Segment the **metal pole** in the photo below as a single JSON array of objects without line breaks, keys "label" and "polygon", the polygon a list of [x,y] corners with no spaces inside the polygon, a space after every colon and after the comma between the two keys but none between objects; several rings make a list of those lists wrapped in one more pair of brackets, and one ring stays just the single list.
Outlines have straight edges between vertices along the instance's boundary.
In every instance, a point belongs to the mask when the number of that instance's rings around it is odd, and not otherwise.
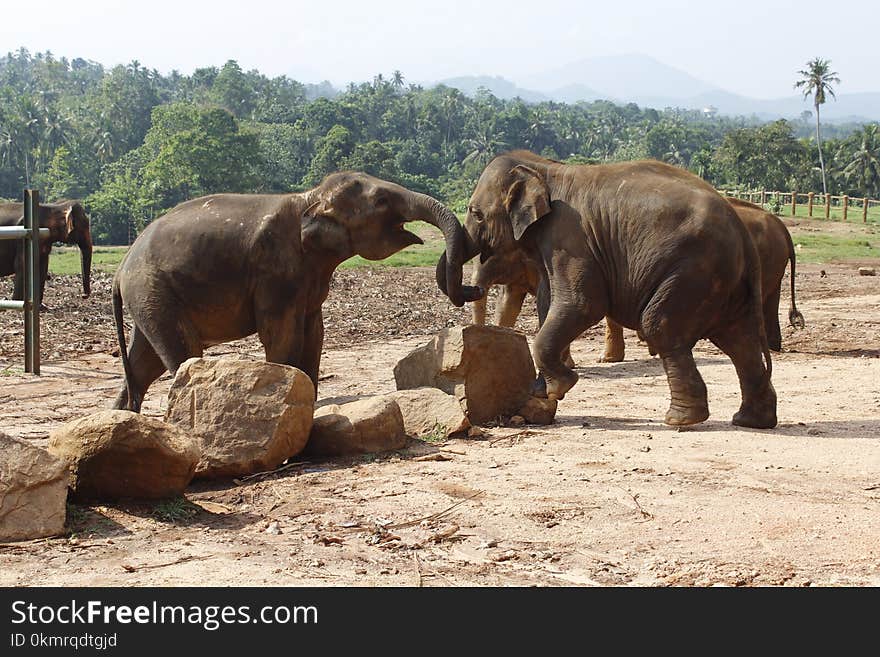
[{"label": "metal pole", "polygon": [[40,375],[40,338],[39,311],[40,301],[39,297],[40,287],[40,239],[38,214],[39,204],[39,191],[27,189],[24,192],[24,226],[29,234],[25,239],[24,286],[25,367],[25,372],[32,373],[36,375]]}]

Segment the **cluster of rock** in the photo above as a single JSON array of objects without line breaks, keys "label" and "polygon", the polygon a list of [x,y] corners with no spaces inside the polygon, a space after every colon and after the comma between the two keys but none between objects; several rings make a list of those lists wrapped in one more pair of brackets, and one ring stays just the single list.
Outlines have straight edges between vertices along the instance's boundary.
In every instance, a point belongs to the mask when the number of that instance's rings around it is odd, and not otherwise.
[{"label": "cluster of rock", "polygon": [[315,409],[314,388],[308,376],[297,368],[270,363],[230,359],[190,359],[180,367],[171,386],[164,421],[126,411],[102,411],[71,422],[50,434],[48,452],[0,433],[0,540],[18,540],[62,533],[68,492],[76,500],[135,498],[158,499],[180,496],[193,479],[237,477],[274,469],[293,456],[328,457],[402,449],[411,436],[430,435],[438,440],[467,432],[472,425],[512,416],[516,422],[552,423],[557,403],[529,397],[535,370],[525,337],[509,329],[479,325],[445,330],[401,360],[394,369],[397,391],[340,405],[330,404]]}]

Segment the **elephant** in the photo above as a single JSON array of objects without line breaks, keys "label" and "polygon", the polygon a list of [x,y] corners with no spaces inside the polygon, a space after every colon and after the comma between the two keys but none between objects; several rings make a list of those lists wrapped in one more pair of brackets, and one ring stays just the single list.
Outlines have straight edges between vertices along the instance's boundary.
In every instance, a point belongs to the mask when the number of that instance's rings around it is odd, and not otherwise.
[{"label": "elephant", "polygon": [[[37,211],[39,226],[50,230],[50,237],[40,239],[40,300],[42,301],[48,274],[49,257],[53,243],[58,242],[77,245],[80,249],[83,298],[90,296],[90,275],[93,246],[90,228],[90,221],[80,201],[63,199],[51,204],[39,204]],[[23,274],[24,254],[21,240],[2,240],[0,244],[0,276],[15,274],[13,300],[20,300],[24,299],[24,283]],[[23,225],[23,203],[0,203],[0,226]]]},{"label": "elephant", "polygon": [[[479,253],[483,261],[523,248],[538,264],[549,295],[546,312],[539,306],[541,325],[534,342],[535,361],[543,380],[536,381],[535,394],[560,401],[579,378],[563,361],[564,351],[577,336],[606,316],[623,326],[637,330],[662,360],[672,396],[664,422],[674,426],[693,425],[709,418],[706,386],[694,363],[692,350],[697,340],[708,338],[731,358],[739,378],[742,402],[732,421],[735,425],[768,429],[776,426],[776,393],[772,384],[772,362],[762,313],[760,264],[756,247],[732,206],[702,179],[682,169],[653,160],[596,165],[567,165],[520,150],[497,156],[485,168],[470,199],[465,226],[465,262]],[[437,279],[442,290],[449,263],[445,254],[437,262]]]},{"label": "elephant", "polygon": [[[765,329],[770,350],[781,352],[781,331],[779,321],[779,305],[782,281],[786,267],[790,262],[790,305],[788,315],[791,326],[802,329],[805,325],[804,317],[796,308],[795,281],[796,255],[791,237],[783,221],[777,216],[752,203],[734,198],[726,198],[748,230],[756,248],[761,264],[761,283]],[[538,295],[539,265],[518,249],[515,258],[494,256],[475,267],[471,282],[488,290],[493,284],[501,284],[502,288],[496,305],[495,320],[499,326],[513,327],[527,294]],[[625,354],[622,327],[610,318],[606,318],[605,349],[601,362],[621,362]],[[486,298],[473,302],[473,320],[475,324],[485,324]]]},{"label": "elephant", "polygon": [[[126,381],[112,407],[139,412],[148,386],[167,370],[173,375],[186,359],[202,355],[204,348],[257,333],[268,361],[295,366],[309,375],[316,391],[324,331],[322,304],[328,295],[331,276],[340,263],[356,254],[371,260],[381,260],[410,245],[423,243],[419,237],[403,228],[403,223],[421,219],[441,229],[445,238],[449,271],[443,273],[444,292],[457,307],[483,293],[461,283],[464,230],[454,214],[433,198],[360,172],[347,171],[330,174],[315,188],[298,194],[215,194],[183,202],[149,224],[131,246],[113,278],[112,294],[114,317]],[[122,310],[127,307],[135,326],[127,353]]]}]

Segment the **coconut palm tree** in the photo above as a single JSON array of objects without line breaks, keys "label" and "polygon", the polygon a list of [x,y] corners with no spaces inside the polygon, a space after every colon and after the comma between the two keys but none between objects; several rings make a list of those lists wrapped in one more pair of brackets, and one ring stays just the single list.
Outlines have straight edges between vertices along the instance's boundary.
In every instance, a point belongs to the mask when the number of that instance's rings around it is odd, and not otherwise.
[{"label": "coconut palm tree", "polygon": [[803,87],[804,99],[809,98],[812,94],[816,117],[816,133],[823,187],[823,193],[827,193],[825,166],[822,152],[820,128],[820,105],[825,103],[827,93],[836,98],[831,84],[840,84],[840,80],[837,73],[830,70],[830,60],[824,60],[818,57],[807,62],[807,69],[798,71],[802,78],[794,84],[795,89]]},{"label": "coconut palm tree", "polygon": [[846,180],[856,189],[860,190],[863,195],[875,197],[880,196],[880,128],[877,124],[865,125],[862,130],[854,134],[848,141],[855,148],[848,153],[849,160],[842,172]]}]

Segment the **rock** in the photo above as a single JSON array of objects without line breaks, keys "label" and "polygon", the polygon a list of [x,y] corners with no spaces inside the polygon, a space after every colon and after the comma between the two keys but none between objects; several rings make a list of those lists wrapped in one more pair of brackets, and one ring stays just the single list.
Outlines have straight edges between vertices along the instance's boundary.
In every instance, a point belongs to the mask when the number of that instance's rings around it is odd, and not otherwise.
[{"label": "rock", "polygon": [[165,420],[179,426],[196,437],[201,451],[201,459],[196,470],[196,478],[236,477],[276,468],[286,460],[302,451],[308,440],[314,409],[315,389],[309,377],[299,369],[285,365],[250,360],[193,358],[184,362],[179,369],[169,391]]},{"label": "rock", "polygon": [[304,451],[305,455],[319,457],[332,457],[353,454],[382,452],[401,448],[406,445],[408,438],[400,408],[395,400],[389,396],[378,396],[360,400],[341,405],[332,405],[324,406],[316,410],[309,441]]},{"label": "rock", "polygon": [[18,438],[14,438],[0,432],[0,541],[25,540],[57,535],[64,532],[68,479],[68,471],[66,463],[46,451]]},{"label": "rock", "polygon": [[858,272],[860,276],[876,276],[876,270],[872,267],[859,267]]},{"label": "rock", "polygon": [[160,420],[129,411],[109,410],[92,414],[73,421],[51,432],[49,440],[49,452],[67,461],[70,469],[70,489],[74,498],[114,500],[121,498],[156,499],[180,496],[193,477],[200,456],[197,444],[192,437],[179,429]]},{"label": "rock", "polygon": [[551,400],[530,396],[522,408],[520,408],[518,414],[522,416],[527,423],[543,425],[548,424],[553,424],[558,403],[556,400]]},{"label": "rock", "polygon": [[526,424],[525,418],[521,415],[517,414],[510,417],[508,424],[511,426],[517,427],[522,426]]},{"label": "rock", "polygon": [[458,399],[437,388],[429,387],[422,387],[408,390],[399,390],[387,396],[395,400],[400,408],[406,433],[412,436],[417,436],[442,434],[443,439],[458,433],[466,432],[471,426]]},{"label": "rock", "polygon": [[469,421],[473,424],[481,424],[502,416],[509,416],[516,413],[529,397],[531,385],[535,378],[535,369],[525,336],[511,329],[494,326],[471,325],[441,330],[428,344],[416,349],[397,363],[394,372],[397,390],[427,386],[438,388],[462,401]]}]

